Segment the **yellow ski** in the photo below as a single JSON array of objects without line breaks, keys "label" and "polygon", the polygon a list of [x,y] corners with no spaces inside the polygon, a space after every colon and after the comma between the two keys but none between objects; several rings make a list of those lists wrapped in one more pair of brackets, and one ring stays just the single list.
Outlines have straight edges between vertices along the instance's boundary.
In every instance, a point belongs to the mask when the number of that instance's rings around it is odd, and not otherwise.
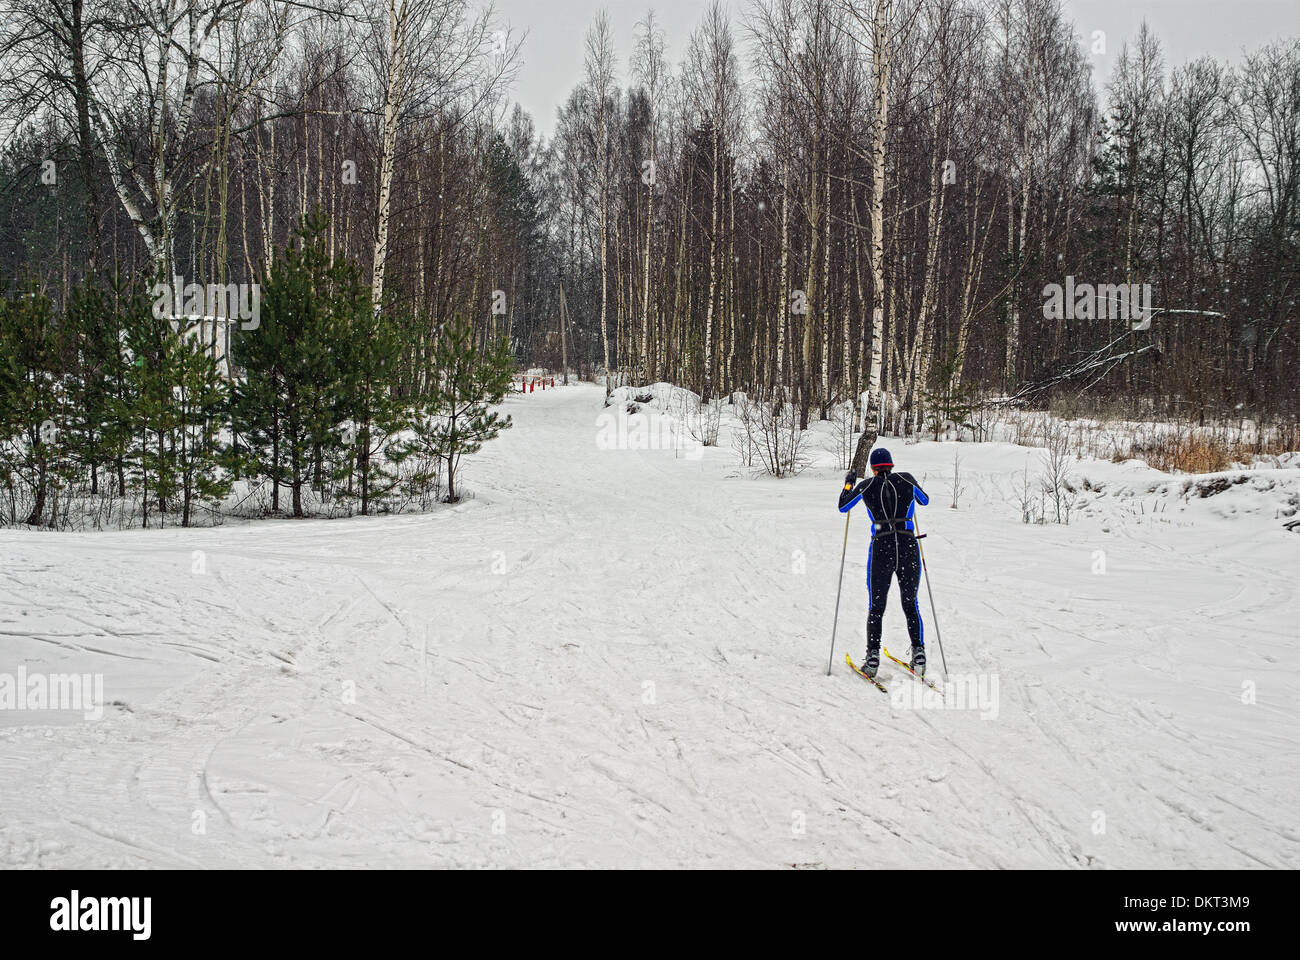
[{"label": "yellow ski", "polygon": [[915,672],[908,663],[902,661],[890,654],[887,648],[881,647],[886,657],[903,668],[914,677],[931,688],[942,697],[942,691],[931,681],[923,677]]},{"label": "yellow ski", "polygon": [[852,660],[850,655],[846,652],[846,661],[855,674],[870,682],[883,693],[888,692],[884,685],[874,678],[869,676],[858,669]]}]

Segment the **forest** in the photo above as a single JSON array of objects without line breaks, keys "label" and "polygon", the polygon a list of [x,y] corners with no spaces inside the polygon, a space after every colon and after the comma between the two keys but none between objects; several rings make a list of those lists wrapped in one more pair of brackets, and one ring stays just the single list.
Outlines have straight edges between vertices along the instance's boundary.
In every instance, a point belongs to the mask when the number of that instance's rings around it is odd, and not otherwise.
[{"label": "forest", "polygon": [[[712,405],[746,398],[794,433],[847,411],[859,436],[858,467],[878,434],[936,430],[988,405],[1195,424],[1243,420],[1296,437],[1297,291],[1300,280],[1300,38],[1278,39],[1228,63],[1209,57],[1171,64],[1148,26],[1129,38],[1079,29],[1058,0],[766,0],[706,5],[671,63],[666,25],[650,10],[627,37],[600,13],[579,42],[583,78],[558,108],[550,137],[510,97],[529,38],[487,6],[448,0],[0,0],[0,514],[5,522],[55,525],[77,497],[122,514],[103,523],[193,522],[243,479],[261,483],[260,511],[362,511],[454,498],[457,460],[510,424],[493,411],[516,369],[571,372],[616,387],[672,382]],[[213,289],[258,312],[212,309]],[[158,292],[208,291],[196,306]]]}]

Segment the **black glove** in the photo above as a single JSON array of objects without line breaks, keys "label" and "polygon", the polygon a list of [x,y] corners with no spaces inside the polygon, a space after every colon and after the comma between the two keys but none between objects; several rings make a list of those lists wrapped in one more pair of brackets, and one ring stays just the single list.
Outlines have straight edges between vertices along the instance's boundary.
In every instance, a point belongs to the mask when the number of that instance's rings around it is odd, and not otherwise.
[{"label": "black glove", "polygon": [[857,477],[854,471],[851,470],[846,474],[844,484],[845,482],[844,490],[851,490],[856,485]]}]

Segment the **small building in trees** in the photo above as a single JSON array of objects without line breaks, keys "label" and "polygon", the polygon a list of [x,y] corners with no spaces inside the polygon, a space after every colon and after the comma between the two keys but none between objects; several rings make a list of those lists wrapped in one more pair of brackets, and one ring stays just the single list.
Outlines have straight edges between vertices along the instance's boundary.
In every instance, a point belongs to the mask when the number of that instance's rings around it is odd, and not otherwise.
[{"label": "small building in trees", "polygon": [[243,371],[234,365],[231,359],[231,349],[232,331],[236,323],[240,322],[237,318],[192,314],[171,318],[172,327],[184,338],[199,341],[204,344],[215,362],[222,377],[228,381],[242,379]]}]

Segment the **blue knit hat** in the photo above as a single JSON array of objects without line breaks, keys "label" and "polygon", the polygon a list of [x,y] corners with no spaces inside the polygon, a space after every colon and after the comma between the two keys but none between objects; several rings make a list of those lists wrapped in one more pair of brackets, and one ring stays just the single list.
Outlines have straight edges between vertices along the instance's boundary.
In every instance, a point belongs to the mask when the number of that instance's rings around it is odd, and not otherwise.
[{"label": "blue knit hat", "polygon": [[870,455],[870,465],[873,470],[881,468],[893,468],[892,456],[887,449],[881,447],[873,450]]}]

